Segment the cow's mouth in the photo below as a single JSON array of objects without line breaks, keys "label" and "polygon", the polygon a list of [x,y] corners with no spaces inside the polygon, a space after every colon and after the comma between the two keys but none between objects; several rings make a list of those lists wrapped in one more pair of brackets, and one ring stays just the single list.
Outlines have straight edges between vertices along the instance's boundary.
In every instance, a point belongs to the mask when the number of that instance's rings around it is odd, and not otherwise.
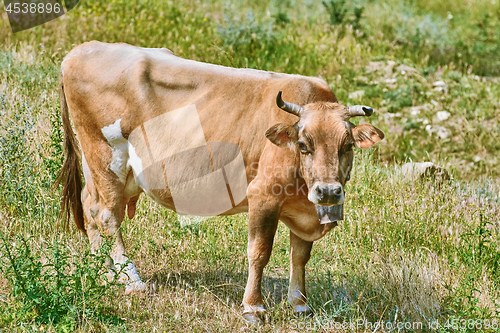
[{"label": "cow's mouth", "polygon": [[332,205],[328,206],[324,205],[315,205],[316,207],[317,213],[321,224],[333,223],[338,221],[343,220],[343,204],[338,204],[340,205]]}]

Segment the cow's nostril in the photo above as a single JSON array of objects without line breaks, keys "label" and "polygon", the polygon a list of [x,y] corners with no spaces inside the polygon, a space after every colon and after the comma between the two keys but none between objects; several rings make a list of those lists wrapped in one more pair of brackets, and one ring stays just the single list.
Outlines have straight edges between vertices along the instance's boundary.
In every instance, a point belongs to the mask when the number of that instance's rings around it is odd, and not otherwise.
[{"label": "cow's nostril", "polygon": [[322,186],[317,186],[315,190],[319,198],[322,198],[323,196],[323,191],[321,187]]},{"label": "cow's nostril", "polygon": [[338,186],[333,189],[333,194],[336,195],[340,195],[342,193],[342,189],[341,186]]}]

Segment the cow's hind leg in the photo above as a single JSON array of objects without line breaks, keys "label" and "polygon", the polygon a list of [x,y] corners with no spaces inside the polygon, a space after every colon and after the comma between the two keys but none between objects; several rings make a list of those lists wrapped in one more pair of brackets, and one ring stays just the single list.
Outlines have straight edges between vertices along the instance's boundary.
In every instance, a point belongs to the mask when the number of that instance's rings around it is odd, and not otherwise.
[{"label": "cow's hind leg", "polygon": [[100,247],[102,243],[102,238],[99,231],[97,224],[94,220],[93,212],[97,210],[95,208],[98,202],[94,202],[95,195],[93,196],[90,191],[91,190],[88,181],[82,192],[82,202],[83,206],[84,218],[85,229],[91,245],[94,254]]},{"label": "cow's hind leg", "polygon": [[126,284],[125,294],[133,294],[146,292],[146,284],[141,281],[135,266],[126,254],[125,248],[120,227],[123,214],[121,209],[115,209],[104,206],[98,219],[101,223],[103,232],[104,235],[114,240],[114,245],[110,255],[113,261],[110,267],[117,271],[121,271],[119,282]]},{"label": "cow's hind leg", "polygon": [[[96,221],[94,219],[98,212],[98,194],[95,188],[90,172],[89,168],[84,155],[82,155],[83,170],[85,181],[85,185],[82,191],[81,196],[81,200],[83,207],[83,212],[85,229],[91,245],[92,249],[94,253],[101,247],[102,242],[102,238],[99,231]],[[110,260],[107,264],[111,265]]]},{"label": "cow's hind leg", "polygon": [[290,282],[288,296],[289,301],[295,314],[300,315],[304,315],[306,316],[312,314],[312,311],[306,303],[305,276],[305,266],[309,260],[313,242],[306,241],[297,236],[290,230],[290,264],[291,269],[290,274]]},{"label": "cow's hind leg", "polygon": [[110,239],[114,242],[110,255],[112,261],[109,262],[110,268],[115,271],[121,271],[119,282],[126,284],[125,294],[143,293],[146,289],[146,284],[142,282],[137,272],[135,265],[127,257],[121,231],[121,224],[123,220],[125,212],[125,190],[126,184],[119,180],[117,176],[110,169],[99,170],[99,165],[106,165],[104,154],[92,153],[92,159],[88,157],[83,166],[86,185],[82,193],[82,200],[84,211],[84,216],[88,238],[94,250],[102,246],[103,236]]}]

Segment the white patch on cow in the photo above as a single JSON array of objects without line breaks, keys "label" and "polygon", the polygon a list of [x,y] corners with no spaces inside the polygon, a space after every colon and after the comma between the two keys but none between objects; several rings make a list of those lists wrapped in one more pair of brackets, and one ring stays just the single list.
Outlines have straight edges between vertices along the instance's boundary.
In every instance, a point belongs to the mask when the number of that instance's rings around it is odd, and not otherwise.
[{"label": "white patch on cow", "polygon": [[134,174],[135,180],[138,186],[144,189],[147,189],[147,184],[145,179],[142,160],[137,154],[135,148],[129,141],[128,146],[129,158],[127,162],[127,168],[131,168]]},{"label": "white patch on cow", "polygon": [[[308,200],[313,203],[317,203],[318,201],[318,199],[315,193],[315,191],[311,190],[310,190],[308,194]],[[311,189],[314,189],[314,185],[313,188]]]},{"label": "white patch on cow", "polygon": [[108,126],[103,127],[101,131],[108,141],[108,142],[112,142],[116,140],[123,139],[123,138],[120,125],[121,119],[118,119],[112,124]]},{"label": "white patch on cow", "polygon": [[125,183],[129,170],[128,164],[127,162],[129,157],[128,148],[128,140],[125,139],[122,134],[120,125],[121,119],[118,119],[116,122],[108,126],[102,128],[102,132],[109,144],[112,149],[112,161],[110,164],[110,168],[119,178],[120,182]]},{"label": "white patch on cow", "polygon": [[[132,283],[137,281],[141,281],[136,268],[134,264],[130,261],[123,269],[122,273],[125,275],[120,278],[121,282],[127,282]],[[114,264],[116,268],[117,269],[119,270],[123,267],[120,267],[126,263],[124,262],[115,262]]]},{"label": "white patch on cow", "polygon": [[[121,270],[121,274],[118,280],[121,284],[122,283],[126,284],[125,294],[131,294],[135,292],[139,292],[146,291],[147,287],[146,283],[142,282],[139,276],[136,268],[134,264],[127,260],[115,260],[113,266],[117,271]],[[127,263],[125,267],[124,266],[122,271],[121,269],[124,264]]]}]

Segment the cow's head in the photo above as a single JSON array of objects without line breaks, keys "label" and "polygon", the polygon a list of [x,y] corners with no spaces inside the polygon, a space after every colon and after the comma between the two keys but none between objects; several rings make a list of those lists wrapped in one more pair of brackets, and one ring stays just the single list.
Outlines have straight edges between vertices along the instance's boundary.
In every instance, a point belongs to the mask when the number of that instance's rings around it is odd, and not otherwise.
[{"label": "cow's head", "polygon": [[278,107],[287,112],[296,115],[299,119],[294,125],[276,124],[267,130],[266,136],[270,141],[279,146],[294,149],[300,154],[300,166],[302,175],[307,184],[309,190],[308,199],[318,206],[329,206],[342,204],[344,200],[344,187],[350,173],[353,163],[353,147],[364,148],[369,148],[384,138],[384,132],[369,124],[364,124],[356,126],[349,121],[351,117],[360,116],[370,116],[373,112],[372,108],[359,105],[346,107],[336,103],[326,102],[313,103],[302,106],[282,101],[281,90],[276,99]]}]

